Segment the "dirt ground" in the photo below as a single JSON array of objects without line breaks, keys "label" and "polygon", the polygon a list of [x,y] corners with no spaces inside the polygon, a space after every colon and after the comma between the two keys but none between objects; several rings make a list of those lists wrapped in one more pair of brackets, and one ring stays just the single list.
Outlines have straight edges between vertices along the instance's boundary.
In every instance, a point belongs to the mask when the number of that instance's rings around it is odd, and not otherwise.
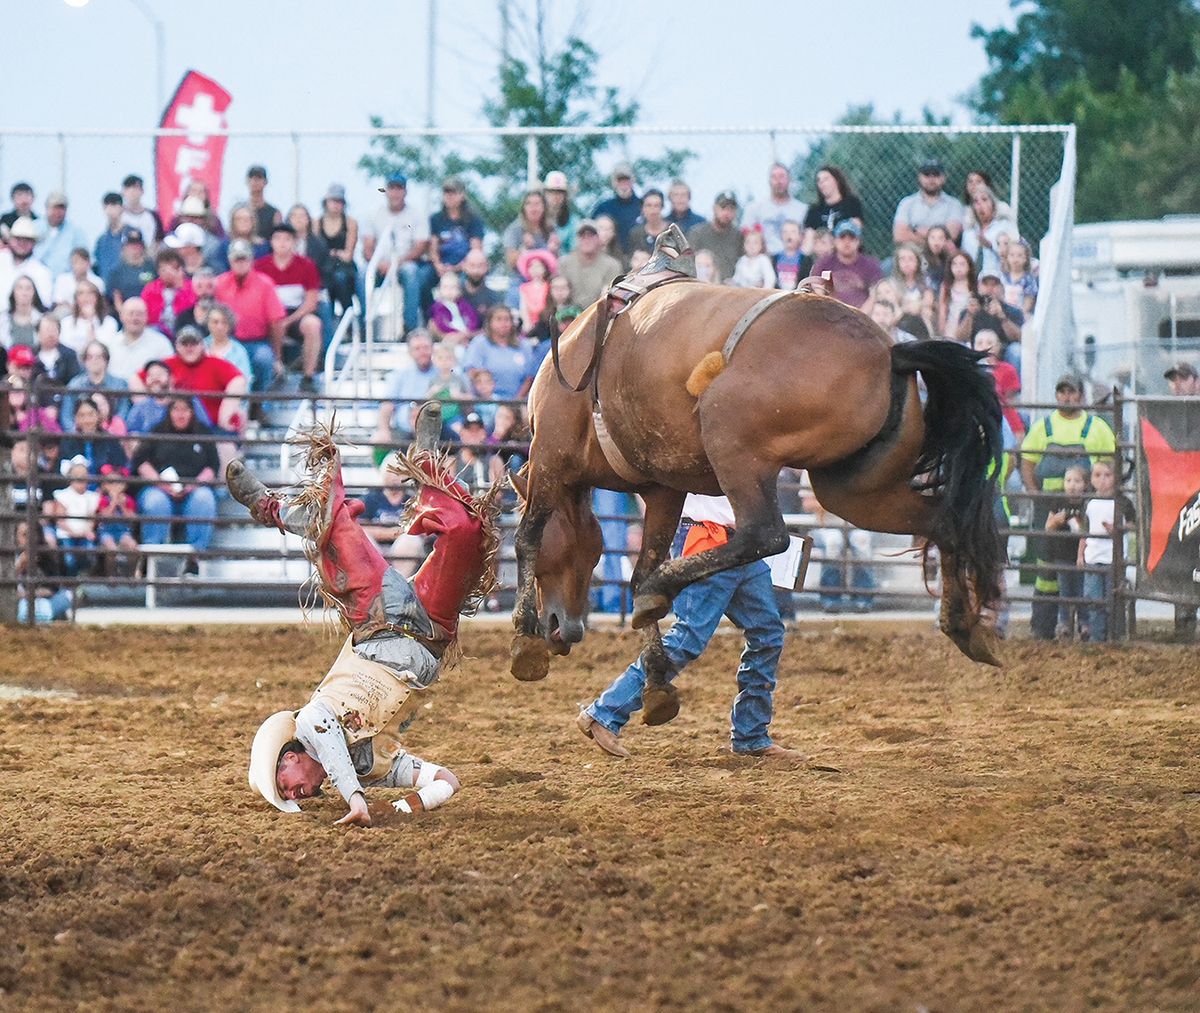
[{"label": "dirt ground", "polygon": [[712,1009],[951,1010],[1200,1009],[1200,670],[1195,649],[1155,644],[1111,648],[1009,643],[1004,672],[971,665],[933,632],[824,627],[788,635],[776,704],[775,737],[841,772],[774,768],[724,751],[739,639],[723,635],[681,680],[685,709],[672,725],[627,729],[633,761],[609,761],[577,732],[571,718],[636,652],[632,635],[597,631],[541,685],[518,685],[506,674],[507,631],[471,627],[463,638],[473,659],[445,677],[409,737],[412,751],[454,768],[465,790],[441,810],[402,821],[376,792],[379,825],[367,831],[332,826],[345,809],[338,798],[309,801],[302,816],[279,816],[248,790],[244,769],[254,728],[270,711],[302,704],[337,651],[337,642],[290,628],[5,630],[0,683],[71,690],[75,696],[0,700],[3,854],[0,860],[0,1009]]}]

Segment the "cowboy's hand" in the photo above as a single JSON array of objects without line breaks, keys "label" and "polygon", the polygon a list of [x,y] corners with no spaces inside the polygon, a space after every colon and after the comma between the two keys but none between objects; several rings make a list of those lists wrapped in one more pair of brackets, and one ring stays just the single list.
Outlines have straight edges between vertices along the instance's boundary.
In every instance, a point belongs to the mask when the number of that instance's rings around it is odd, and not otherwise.
[{"label": "cowboy's hand", "polygon": [[366,827],[371,826],[371,818],[365,797],[360,791],[352,795],[349,804],[351,809],[347,815],[336,821],[336,825],[352,825]]}]

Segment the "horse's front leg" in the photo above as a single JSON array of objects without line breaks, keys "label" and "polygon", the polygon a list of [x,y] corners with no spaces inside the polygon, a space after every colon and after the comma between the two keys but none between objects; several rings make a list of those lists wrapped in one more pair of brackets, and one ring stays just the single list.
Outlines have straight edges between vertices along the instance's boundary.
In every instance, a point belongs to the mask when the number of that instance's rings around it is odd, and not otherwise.
[{"label": "horse's front leg", "polygon": [[531,497],[526,503],[524,513],[516,531],[515,550],[518,572],[517,589],[513,613],[514,636],[510,650],[512,676],[521,681],[539,681],[547,676],[549,668],[549,652],[547,643],[540,633],[535,576],[537,557],[546,523],[550,516],[550,510],[543,507]]}]

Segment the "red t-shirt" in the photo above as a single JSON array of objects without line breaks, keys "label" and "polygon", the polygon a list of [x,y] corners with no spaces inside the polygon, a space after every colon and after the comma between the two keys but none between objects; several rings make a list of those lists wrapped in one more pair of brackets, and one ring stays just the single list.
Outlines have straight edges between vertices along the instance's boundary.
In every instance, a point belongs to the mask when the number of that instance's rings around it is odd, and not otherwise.
[{"label": "red t-shirt", "polygon": [[1000,360],[991,366],[998,396],[1001,403],[1005,417],[1008,421],[1015,435],[1019,437],[1023,434],[1025,427],[1013,404],[1014,398],[1021,390],[1021,383],[1019,375],[1013,365],[1006,361]]},{"label": "red t-shirt", "polygon": [[215,282],[215,298],[233,309],[237,319],[235,335],[239,340],[246,341],[264,340],[269,338],[271,324],[284,318],[287,314],[279,300],[272,280],[256,270],[252,270],[241,280],[231,271],[218,276]]},{"label": "red t-shirt", "polygon": [[278,268],[273,256],[269,255],[255,261],[254,269],[268,277],[274,284],[280,301],[290,315],[303,303],[307,291],[318,291],[322,285],[318,269],[312,260],[302,255],[294,255],[287,268]]},{"label": "red t-shirt", "polygon": [[[242,375],[240,370],[226,360],[207,354],[196,363],[189,366],[176,354],[163,361],[171,371],[173,388],[185,391],[224,391],[231,380]],[[217,422],[221,396],[203,394],[200,399],[213,425]]]}]

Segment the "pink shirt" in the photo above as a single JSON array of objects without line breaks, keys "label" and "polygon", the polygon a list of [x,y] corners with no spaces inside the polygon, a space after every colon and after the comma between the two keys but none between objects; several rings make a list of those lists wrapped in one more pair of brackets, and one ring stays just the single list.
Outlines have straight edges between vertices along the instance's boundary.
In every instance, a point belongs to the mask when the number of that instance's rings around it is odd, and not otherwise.
[{"label": "pink shirt", "polygon": [[271,324],[284,319],[287,314],[277,294],[274,283],[265,275],[253,269],[244,279],[239,280],[231,270],[215,278],[215,296],[218,301],[227,305],[234,311],[237,320],[235,334],[239,340],[246,341],[263,340],[269,338]]}]

